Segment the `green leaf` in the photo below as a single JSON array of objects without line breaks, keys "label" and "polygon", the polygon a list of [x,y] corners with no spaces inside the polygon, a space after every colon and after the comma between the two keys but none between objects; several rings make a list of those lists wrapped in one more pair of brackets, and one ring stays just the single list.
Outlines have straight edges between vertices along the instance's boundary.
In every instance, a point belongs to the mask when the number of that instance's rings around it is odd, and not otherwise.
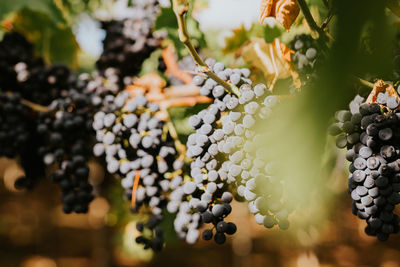
[{"label": "green leaf", "polygon": [[189,54],[184,45],[181,41],[180,42],[178,31],[175,29],[171,28],[167,28],[166,30],[168,38],[173,44],[175,48],[179,58],[183,58],[185,56]]},{"label": "green leaf", "polygon": [[239,28],[233,30],[233,36],[226,38],[226,45],[224,49],[225,53],[235,52],[242,47],[245,43],[249,41],[251,37],[255,37],[262,38],[268,43],[272,43],[274,39],[280,37],[284,31],[283,27],[282,27],[277,24],[273,27],[271,27],[268,25],[264,26],[257,23],[254,23],[251,28],[247,30],[243,25]]},{"label": "green leaf", "polygon": [[143,62],[140,73],[137,75],[140,77],[150,73],[153,73],[158,71],[159,61],[160,56],[161,58],[162,51],[161,49],[157,49]]},{"label": "green leaf", "polygon": [[275,39],[281,36],[283,32],[285,32],[284,28],[282,27],[278,24],[277,24],[273,27],[271,27],[268,25],[263,28],[263,34],[264,40],[268,43],[272,43],[274,39]]},{"label": "green leaf", "polygon": [[172,9],[173,8],[162,8],[161,11],[160,15],[157,18],[155,22],[154,30],[160,30],[166,28],[173,28],[178,29],[178,25],[175,14],[174,13]]},{"label": "green leaf", "polygon": [[4,0],[0,5],[0,21],[4,20],[6,16],[13,12],[17,12],[24,8],[28,8],[32,10],[46,14],[49,18],[55,22],[55,23],[66,24],[66,21],[61,10],[57,6],[53,0]]},{"label": "green leaf", "polygon": [[226,45],[223,51],[227,53],[237,51],[242,45],[248,41],[249,37],[249,33],[245,28],[243,24],[241,27],[233,30],[233,35],[225,39],[226,43]]},{"label": "green leaf", "polygon": [[45,13],[23,7],[16,15],[14,23],[15,30],[26,36],[28,40],[34,43],[36,52],[41,56],[42,56],[47,63],[62,62],[67,64],[73,67],[77,67],[77,55],[79,48],[72,30],[69,26],[57,24]]}]

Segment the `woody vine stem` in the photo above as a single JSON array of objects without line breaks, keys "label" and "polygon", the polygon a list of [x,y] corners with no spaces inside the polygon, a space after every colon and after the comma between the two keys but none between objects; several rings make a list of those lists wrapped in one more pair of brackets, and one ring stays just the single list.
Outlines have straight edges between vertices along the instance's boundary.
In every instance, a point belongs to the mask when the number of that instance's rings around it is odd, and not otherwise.
[{"label": "woody vine stem", "polygon": [[314,20],[305,0],[297,0],[298,3],[306,21],[307,21],[307,23],[311,29],[311,30],[315,31],[319,34],[319,38],[317,39],[321,39],[325,37],[326,35],[324,31],[316,24],[315,20]]},{"label": "woody vine stem", "polygon": [[[325,48],[326,45],[325,40],[322,40],[327,36],[325,31],[322,29],[326,27],[333,15],[333,13],[329,13],[327,20],[323,23],[322,27],[319,27],[312,16],[312,15],[309,9],[305,0],[297,0],[298,3],[302,12],[307,23],[311,29],[311,30],[315,31],[319,34],[319,38],[318,38]],[[373,88],[374,84],[358,77],[354,76],[351,76],[352,80],[357,83],[361,85],[366,87]]]},{"label": "woody vine stem", "polygon": [[188,32],[185,18],[188,10],[188,5],[189,5],[187,0],[172,0],[173,10],[177,18],[178,24],[179,37],[180,41],[184,44],[187,49],[197,65],[200,71],[224,87],[229,93],[234,94],[238,96],[240,95],[239,91],[237,87],[233,85],[228,83],[217,76],[207,65],[201,58],[190,40],[190,37]]}]

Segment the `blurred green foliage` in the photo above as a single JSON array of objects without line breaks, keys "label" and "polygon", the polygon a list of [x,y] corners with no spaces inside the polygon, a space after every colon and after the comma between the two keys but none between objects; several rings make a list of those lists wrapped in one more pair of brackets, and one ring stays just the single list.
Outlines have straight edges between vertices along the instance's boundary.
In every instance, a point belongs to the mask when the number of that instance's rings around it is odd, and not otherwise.
[{"label": "blurred green foliage", "polygon": [[48,16],[53,23],[60,24],[66,24],[66,20],[60,8],[56,4],[55,0],[13,0],[11,1],[2,1],[0,5],[0,21],[4,20],[7,16],[14,12],[18,12],[20,10],[24,8],[28,8],[32,10],[40,12]]},{"label": "blurred green foliage", "polygon": [[274,39],[280,37],[284,29],[283,27],[278,24],[272,26],[268,24],[264,26],[256,23],[251,26],[251,29],[246,29],[243,25],[239,28],[233,30],[233,35],[226,39],[226,44],[224,50],[225,53],[234,53],[253,37],[257,37],[262,38],[268,43],[272,43]]},{"label": "blurred green foliage", "polygon": [[44,13],[26,8],[23,8],[16,14],[14,22],[15,30],[21,33],[34,43],[36,50],[48,63],[63,62],[75,68],[77,67],[77,54],[79,50],[79,47],[76,41],[73,33],[71,27],[54,23],[51,19],[51,17]]}]

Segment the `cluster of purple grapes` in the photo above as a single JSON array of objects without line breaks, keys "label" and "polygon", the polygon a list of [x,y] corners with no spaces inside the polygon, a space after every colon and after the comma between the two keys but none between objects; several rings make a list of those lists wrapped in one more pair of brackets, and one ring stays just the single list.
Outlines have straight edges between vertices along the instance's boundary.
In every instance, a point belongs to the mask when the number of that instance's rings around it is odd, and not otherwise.
[{"label": "cluster of purple grapes", "polygon": [[39,147],[39,154],[43,157],[43,162],[47,165],[56,165],[57,167],[55,172],[51,174],[51,178],[54,182],[58,183],[62,191],[62,197],[63,209],[65,213],[69,213],[73,211],[77,213],[86,213],[88,210],[88,206],[93,198],[92,191],[92,186],[88,183],[89,173],[88,161],[91,155],[91,151],[90,147],[92,132],[91,125],[90,98],[84,91],[84,89],[78,90],[71,85],[71,89],[67,91],[63,97],[55,99],[48,107],[50,112],[40,114],[36,130],[40,139],[41,147]]},{"label": "cluster of purple grapes", "polygon": [[[103,22],[107,35],[104,41],[104,52],[97,63],[98,70],[90,74],[82,74],[78,77],[66,67],[59,65],[45,66],[41,60],[34,60],[32,46],[22,37],[14,33],[9,35],[0,43],[0,47],[7,47],[6,53],[0,50],[0,68],[0,116],[0,145],[0,156],[20,156],[22,163],[36,162],[33,155],[39,155],[41,172],[47,166],[57,166],[50,177],[61,187],[64,212],[85,213],[93,196],[92,187],[89,182],[88,160],[92,154],[105,160],[107,171],[119,178],[127,200],[132,200],[132,211],[145,210],[150,216],[148,221],[138,223],[137,228],[142,234],[135,241],[156,251],[160,251],[164,243],[163,230],[159,225],[163,218],[163,210],[176,215],[174,227],[179,237],[192,244],[200,238],[200,227],[204,224],[212,224],[212,228],[205,229],[201,235],[204,240],[214,239],[217,244],[225,244],[226,236],[236,233],[236,224],[224,221],[232,210],[232,198],[249,201],[249,210],[254,214],[256,222],[270,228],[277,224],[284,230],[288,227],[288,212],[283,203],[283,182],[274,175],[271,165],[266,163],[262,152],[256,145],[265,137],[256,130],[257,123],[268,118],[279,100],[262,84],[253,86],[248,69],[230,69],[212,59],[207,60],[208,67],[223,80],[236,89],[238,95],[228,92],[222,85],[201,75],[194,77],[194,84],[201,87],[200,93],[213,99],[213,103],[203,110],[189,118],[189,124],[196,131],[188,137],[186,157],[191,159],[190,167],[184,164],[183,156],[178,153],[166,123],[158,118],[159,106],[151,102],[143,95],[137,95],[132,98],[128,91],[121,91],[123,85],[131,82],[130,76],[137,74],[143,62],[160,43],[160,37],[152,32],[155,15],[158,11],[157,0],[138,1],[136,17],[120,21]],[[47,112],[30,109],[21,103],[22,99],[43,105],[47,108]],[[95,135],[96,143],[91,139]],[[16,42],[14,48],[9,47]]]},{"label": "cluster of purple grapes", "polygon": [[230,85],[238,87],[240,96],[227,93],[224,87],[213,80],[200,76],[194,77],[194,83],[201,87],[200,94],[213,98],[214,102],[210,106],[189,118],[189,124],[196,132],[189,136],[187,144],[187,156],[193,159],[191,166],[191,179],[185,181],[175,192],[181,202],[178,214],[175,221],[175,228],[180,236],[190,243],[194,243],[199,236],[198,227],[203,223],[212,223],[215,234],[212,229],[205,229],[202,234],[203,239],[210,240],[213,236],[216,243],[221,244],[225,242],[226,238],[225,234],[232,234],[236,232],[235,224],[223,221],[232,211],[230,204],[233,198],[232,192],[236,192],[240,197],[244,197],[249,203],[249,210],[255,214],[256,221],[270,228],[278,223],[283,230],[288,227],[288,213],[284,208],[280,200],[282,196],[282,185],[280,180],[276,179],[266,166],[260,151],[256,151],[256,144],[262,136],[257,133],[256,126],[257,121],[267,119],[278,100],[267,89],[265,85],[259,84],[253,87],[249,79],[250,71],[246,69],[230,69],[212,59],[207,59],[206,63],[219,77]]},{"label": "cluster of purple grapes", "polygon": [[[128,91],[124,91],[115,96],[111,95],[107,97],[110,102],[104,102],[103,108],[94,115],[93,128],[96,132],[97,143],[93,146],[93,151],[96,156],[104,156],[108,172],[121,178],[121,184],[125,191],[126,199],[131,200],[133,196],[135,205],[132,209],[136,211],[142,206],[148,208],[153,215],[146,224],[140,223],[137,228],[142,231],[146,227],[156,232],[149,237],[141,236],[136,240],[140,243],[144,243],[145,247],[159,250],[163,242],[161,229],[157,225],[162,219],[162,212],[168,201],[168,195],[171,188],[172,179],[179,179],[184,162],[178,158],[178,154],[175,148],[174,141],[168,133],[165,123],[157,118],[156,113],[160,110],[158,105],[148,101],[144,95],[138,95],[131,99]],[[136,179],[138,183],[135,188]]]},{"label": "cluster of purple grapes", "polygon": [[[0,43],[0,67],[3,71],[0,75],[0,87],[2,96],[1,115],[3,121],[0,137],[1,142],[3,143],[0,156],[17,157],[26,171],[26,178],[22,185],[30,188],[45,172],[45,166],[52,165],[57,167],[51,175],[52,180],[60,186],[62,193],[63,210],[67,213],[73,212],[82,213],[87,212],[89,203],[93,199],[92,188],[88,181],[89,173],[88,161],[91,154],[90,146],[92,133],[91,122],[93,115],[93,100],[98,91],[88,91],[89,78],[79,78],[65,66],[61,65],[44,66],[43,60],[34,58],[33,47],[21,34],[13,32],[6,34],[4,38]],[[40,109],[35,109],[35,104],[43,105]]]},{"label": "cluster of purple grapes", "polygon": [[289,46],[295,53],[291,56],[294,67],[294,69],[298,72],[302,85],[303,86],[309,83],[315,76],[315,70],[316,66],[321,60],[321,53],[319,52],[318,45],[317,41],[313,39],[311,35],[305,34],[299,34],[301,35],[296,35],[290,43]]},{"label": "cluster of purple grapes", "polygon": [[329,129],[330,134],[336,136],[336,145],[340,148],[347,148],[346,159],[351,162],[349,169],[348,190],[351,196],[353,205],[353,213],[368,223],[365,232],[369,235],[375,236],[382,241],[387,240],[390,234],[399,232],[399,218],[394,212],[395,206],[400,203],[400,148],[399,144],[400,138],[399,115],[399,96],[391,96],[387,93],[379,93],[377,97],[377,103],[366,104],[363,97],[357,96],[350,102],[350,110],[342,110],[337,112],[335,116],[337,121]]},{"label": "cluster of purple grapes", "polygon": [[[44,173],[44,163],[55,162],[57,150],[57,159],[61,161],[66,152],[63,146],[69,147],[73,145],[71,140],[75,138],[77,140],[83,138],[74,132],[68,134],[68,140],[59,131],[71,124],[75,113],[66,110],[72,106],[79,108],[87,104],[82,100],[81,90],[77,90],[76,78],[67,67],[60,65],[45,66],[42,59],[34,57],[33,46],[21,35],[15,32],[6,33],[0,44],[1,49],[0,56],[0,88],[4,105],[1,114],[4,119],[2,126],[3,140],[1,156],[17,157],[26,171],[26,181],[22,184],[30,188]],[[28,106],[27,101],[49,107],[49,112],[38,111]],[[89,119],[87,115],[75,117],[75,121],[85,125]],[[57,102],[61,112],[56,114],[54,106]],[[74,103],[65,103],[66,98],[70,99]],[[53,153],[47,153],[51,146]],[[63,142],[56,142],[57,137]],[[70,188],[72,184],[64,186]],[[87,135],[91,134],[86,130]],[[78,210],[85,210],[83,207]],[[84,140],[89,138],[84,136]]]},{"label": "cluster of purple grapes", "polygon": [[29,137],[29,131],[31,126],[28,120],[24,119],[25,114],[28,112],[28,108],[20,103],[20,93],[2,92],[0,96],[0,155],[8,157],[13,158],[22,153],[26,144],[28,143]]},{"label": "cluster of purple grapes", "polygon": [[0,92],[0,157],[16,158],[21,164],[25,171],[25,177],[22,177],[15,181],[15,186],[19,188],[30,188],[36,184],[38,176],[42,175],[42,165],[35,150],[35,143],[31,143],[34,138],[35,125],[34,120],[31,119],[32,113],[29,108],[22,104],[20,94],[15,92]]},{"label": "cluster of purple grapes", "polygon": [[160,10],[157,0],[147,0],[145,1],[137,1],[134,7],[133,16],[123,20],[114,20],[102,22],[102,27],[106,32],[106,36],[103,42],[104,50],[97,63],[98,69],[102,72],[111,67],[119,69],[119,74],[120,82],[123,82],[126,77],[132,76],[138,73],[142,64],[160,44],[162,37],[158,34],[152,32],[155,19]]}]

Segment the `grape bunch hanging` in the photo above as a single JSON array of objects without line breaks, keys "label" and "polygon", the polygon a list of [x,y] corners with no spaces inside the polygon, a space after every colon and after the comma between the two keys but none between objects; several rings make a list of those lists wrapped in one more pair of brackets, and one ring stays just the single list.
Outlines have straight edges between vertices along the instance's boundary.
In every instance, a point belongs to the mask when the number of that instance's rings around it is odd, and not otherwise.
[{"label": "grape bunch hanging", "polygon": [[[208,240],[212,238],[219,244],[224,243],[227,236],[236,233],[236,224],[224,221],[233,208],[229,205],[234,197],[249,201],[249,209],[254,213],[257,223],[270,227],[278,223],[283,230],[287,228],[287,213],[280,202],[282,185],[278,180],[270,178],[271,174],[253,148],[258,137],[254,126],[258,120],[266,119],[271,114],[271,108],[279,101],[261,83],[253,88],[249,69],[229,69],[209,58],[209,67],[223,79],[239,88],[240,97],[227,92],[225,88],[201,75],[194,77],[194,85],[201,86],[200,93],[213,99],[213,104],[189,119],[189,123],[196,132],[189,137],[186,154],[179,153],[168,127],[169,123],[158,118],[159,105],[147,99],[145,95],[122,91],[121,78],[121,69],[113,67],[87,74],[76,75],[65,67],[57,65],[30,72],[27,64],[16,61],[19,67],[15,69],[16,76],[27,76],[20,81],[21,93],[29,81],[42,79],[49,91],[48,100],[26,94],[19,97],[20,92],[4,94],[4,99],[11,103],[17,103],[22,99],[42,104],[42,109],[36,110],[29,105],[23,105],[17,109],[23,117],[30,112],[34,119],[34,125],[21,125],[21,133],[25,132],[26,127],[33,127],[33,133],[38,136],[36,152],[45,166],[56,166],[50,175],[51,179],[60,186],[64,212],[85,213],[93,196],[93,189],[89,181],[90,168],[87,163],[92,156],[99,157],[105,162],[107,172],[121,179],[121,186],[125,189],[125,199],[131,202],[133,212],[143,212],[149,214],[148,221],[138,223],[137,228],[142,234],[135,241],[158,252],[164,244],[163,229],[158,225],[163,219],[163,210],[176,215],[174,227],[179,237],[194,244],[200,236],[200,228],[205,224],[212,224],[215,230],[207,229],[201,234],[203,239]],[[19,147],[23,147],[25,136],[21,136],[13,156],[18,156]],[[265,191],[257,190],[258,185],[266,185],[269,189]],[[40,74],[46,73],[48,78],[44,80]]]},{"label": "grape bunch hanging", "polygon": [[146,1],[137,1],[133,9],[134,16],[121,20],[102,21],[102,28],[107,32],[103,44],[104,50],[96,64],[99,71],[103,72],[110,68],[118,69],[119,82],[129,84],[130,80],[129,77],[139,73],[142,64],[160,44],[162,39],[162,35],[152,31],[155,19],[160,10],[157,0],[150,0]]},{"label": "grape bunch hanging", "polygon": [[[196,243],[200,238],[222,244],[237,231],[237,225],[228,218],[232,211],[232,201],[245,202],[256,223],[267,228],[278,226],[281,230],[289,229],[290,200],[285,188],[285,177],[280,177],[274,169],[275,163],[262,145],[269,136],[258,128],[273,116],[279,116],[275,111],[283,98],[263,83],[255,83],[249,68],[231,68],[209,57],[204,63],[195,52],[189,50],[196,60],[197,69],[188,56],[181,60],[198,93],[210,103],[187,120],[192,132],[187,139],[186,146],[181,144],[171,119],[168,115],[168,102],[153,97],[149,91],[130,89],[142,67],[144,61],[162,46],[164,35],[153,31],[155,20],[160,11],[157,0],[135,2],[134,16],[121,20],[102,21],[102,27],[106,32],[104,50],[96,64],[97,69],[91,73],[77,74],[61,64],[46,65],[43,59],[34,57],[33,45],[17,32],[7,33],[0,43],[0,157],[12,158],[22,166],[26,174],[15,181],[16,187],[32,188],[48,171],[50,179],[60,187],[63,212],[86,213],[96,193],[90,180],[91,170],[88,162],[95,159],[102,163],[109,176],[117,179],[124,191],[123,198],[130,204],[131,212],[146,215],[135,225],[140,234],[134,240],[145,248],[160,251],[166,242],[163,223],[166,217],[172,215],[174,231],[179,238],[190,244]],[[350,104],[350,110],[339,110],[335,116],[336,121],[329,129],[330,134],[336,136],[336,146],[347,149],[346,158],[351,162],[349,169],[348,190],[352,200],[353,213],[368,224],[364,232],[383,241],[399,231],[399,219],[394,210],[400,202],[400,157],[399,96],[392,85],[379,81],[367,100],[357,95]],[[290,66],[300,80],[300,88],[305,90],[318,79],[316,70],[322,60],[322,54],[318,42],[310,35],[302,34],[295,36],[289,44],[291,49]],[[164,87],[159,94],[165,97]],[[165,70],[164,66],[159,66],[158,70]]]},{"label": "grape bunch hanging", "polygon": [[[249,211],[254,213],[256,222],[270,228],[278,223],[282,229],[287,229],[288,223],[287,219],[288,214],[280,200],[282,196],[282,182],[278,179],[274,179],[268,164],[264,162],[261,156],[262,149],[257,151],[256,144],[261,136],[255,128],[256,123],[268,118],[272,111],[273,106],[278,102],[277,97],[271,94],[263,84],[252,86],[252,82],[248,78],[251,72],[247,69],[234,69],[226,68],[223,64],[212,59],[208,59],[206,63],[221,79],[239,88],[239,96],[227,93],[225,88],[211,79],[206,79],[202,76],[197,76],[193,79],[195,84],[201,86],[200,93],[215,100],[208,108],[189,118],[189,124],[197,131],[189,136],[187,146],[187,156],[194,159],[191,165],[191,175],[194,181],[183,185],[184,193],[192,195],[192,202],[198,202],[195,207],[201,214],[202,220],[206,223],[212,223],[216,230],[214,238],[217,243],[225,243],[225,233],[230,234],[234,233],[236,229],[234,224],[224,222],[224,218],[231,212],[230,202],[232,198],[230,190],[242,198],[249,202]],[[214,235],[211,229],[203,231],[202,238],[208,241]]]},{"label": "grape bunch hanging", "polygon": [[366,220],[367,224],[365,231],[368,235],[375,236],[382,241],[387,240],[390,234],[399,233],[399,217],[394,212],[395,206],[400,203],[400,186],[399,131],[399,114],[398,109],[400,101],[399,97],[393,86],[382,81],[378,81],[367,100],[357,95],[350,103],[350,110],[342,110],[337,112],[334,117],[338,121],[329,128],[330,134],[335,135],[337,148],[347,148],[346,157],[351,163],[349,167],[348,190],[351,196],[353,208],[353,213],[361,219]]}]

